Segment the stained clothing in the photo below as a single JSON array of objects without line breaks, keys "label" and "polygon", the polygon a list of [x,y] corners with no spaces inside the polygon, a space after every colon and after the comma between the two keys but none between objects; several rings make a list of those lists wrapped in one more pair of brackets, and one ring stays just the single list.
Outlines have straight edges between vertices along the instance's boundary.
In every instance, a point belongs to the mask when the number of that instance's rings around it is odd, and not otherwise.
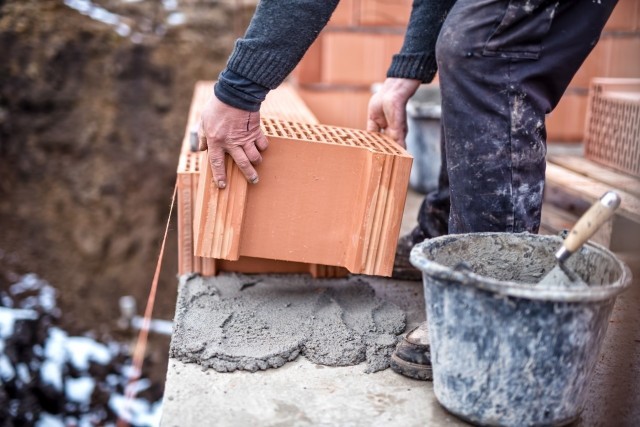
[{"label": "stained clothing", "polygon": [[[492,231],[507,232],[538,232],[544,185],[546,142],[545,116],[556,106],[573,76],[597,42],[603,28],[615,5],[617,0],[582,1],[578,0],[550,1],[540,0],[518,1],[494,1],[458,0],[449,13],[439,35],[436,50],[442,99],[442,115],[444,151],[447,177],[440,177],[449,184],[450,207],[448,233]],[[423,214],[429,210],[438,211],[447,193],[441,188],[440,194],[429,195],[421,213],[421,229],[428,232],[428,221]]]},{"label": "stained clothing", "polygon": [[246,111],[255,112],[259,111],[261,104],[265,99],[270,89],[258,84],[226,68],[220,75],[218,81],[214,87],[214,93],[218,99],[227,104]]},{"label": "stained clothing", "polygon": [[[419,214],[420,235],[427,237],[448,233],[492,231],[537,233],[539,227],[544,183],[546,144],[545,115],[556,106],[571,79],[598,40],[603,27],[616,4],[616,0],[577,0],[552,1],[544,0],[415,0],[401,53],[394,56],[387,76],[432,81],[437,66],[442,95],[443,163],[439,190],[426,197]],[[216,88],[217,96],[228,84],[235,89],[253,83],[268,88],[276,88],[292,70],[328,20],[337,2],[310,0],[295,2],[295,7],[284,7],[281,1],[261,0],[245,37],[237,42],[226,68],[241,78],[234,83],[225,82],[225,72]],[[228,95],[226,103],[242,108]]]}]

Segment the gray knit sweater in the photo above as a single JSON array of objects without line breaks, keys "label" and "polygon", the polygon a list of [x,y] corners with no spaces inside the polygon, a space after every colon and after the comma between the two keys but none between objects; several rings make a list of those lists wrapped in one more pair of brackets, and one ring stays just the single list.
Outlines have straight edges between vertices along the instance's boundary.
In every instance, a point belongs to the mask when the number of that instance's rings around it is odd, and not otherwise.
[{"label": "gray knit sweater", "polygon": [[[295,67],[326,24],[338,4],[338,0],[260,0],[245,36],[237,41],[226,67],[235,77],[240,76],[266,89],[273,89],[280,85]],[[393,57],[392,63],[387,73],[387,77],[395,77],[416,79],[426,83],[432,80],[437,70],[435,58],[435,46],[438,34],[448,12],[456,0],[414,0],[411,16],[401,52]],[[237,94],[232,92],[234,81],[224,81],[224,76],[221,80],[228,89],[216,87],[216,94],[224,101],[233,105]],[[233,106],[246,109],[246,99]],[[243,87],[236,84],[236,88],[243,92]]]}]

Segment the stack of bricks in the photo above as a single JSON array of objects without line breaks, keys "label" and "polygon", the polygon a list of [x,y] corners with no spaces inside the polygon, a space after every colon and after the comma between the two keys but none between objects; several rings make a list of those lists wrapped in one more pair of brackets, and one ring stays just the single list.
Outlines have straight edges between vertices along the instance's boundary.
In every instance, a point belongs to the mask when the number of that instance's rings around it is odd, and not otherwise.
[{"label": "stack of bricks", "polygon": [[640,178],[640,79],[602,78],[596,78],[591,80],[588,111],[585,132],[585,157],[596,162],[630,175]]},{"label": "stack of bricks", "polygon": [[259,185],[249,185],[231,158],[227,156],[227,187],[221,191],[214,185],[206,153],[190,152],[190,134],[199,119],[201,108],[211,92],[212,82],[200,82],[196,87],[178,168],[179,274],[193,272],[210,275],[223,271],[250,273],[309,273],[315,277],[340,277],[348,272],[390,276],[391,272],[404,204],[412,158],[390,139],[381,134],[320,124],[294,90],[286,84],[269,94],[261,110],[262,128],[270,143],[264,163],[256,167],[260,177]]},{"label": "stack of bricks", "polygon": [[300,95],[321,123],[358,129],[365,129],[366,123],[368,102],[371,96],[371,85],[384,80],[393,55],[400,51],[411,10],[412,0],[341,0],[328,25],[321,33],[292,74],[292,80],[297,86]]},{"label": "stack of bricks", "polygon": [[619,0],[619,1],[605,27],[599,41],[574,77],[556,109],[547,117],[547,135],[549,141],[555,141],[578,142],[583,141],[587,111],[590,79],[598,77],[635,78],[640,78],[640,0]]}]

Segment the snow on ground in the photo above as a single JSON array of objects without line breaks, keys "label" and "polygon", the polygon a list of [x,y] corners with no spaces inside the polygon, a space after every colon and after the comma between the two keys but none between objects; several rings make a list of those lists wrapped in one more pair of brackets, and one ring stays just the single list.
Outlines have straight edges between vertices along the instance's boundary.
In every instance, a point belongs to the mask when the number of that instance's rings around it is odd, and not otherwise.
[{"label": "snow on ground", "polygon": [[[0,420],[11,420],[14,425],[34,425],[40,427],[114,425],[119,416],[134,426],[159,426],[162,404],[161,395],[148,378],[142,378],[130,385],[139,397],[129,401],[124,397],[131,369],[128,347],[118,342],[101,343],[88,336],[72,336],[54,324],[61,314],[56,305],[56,291],[50,284],[33,274],[21,276],[17,282],[10,286],[8,292],[0,291]],[[140,397],[141,393],[155,396],[152,401]]]}]

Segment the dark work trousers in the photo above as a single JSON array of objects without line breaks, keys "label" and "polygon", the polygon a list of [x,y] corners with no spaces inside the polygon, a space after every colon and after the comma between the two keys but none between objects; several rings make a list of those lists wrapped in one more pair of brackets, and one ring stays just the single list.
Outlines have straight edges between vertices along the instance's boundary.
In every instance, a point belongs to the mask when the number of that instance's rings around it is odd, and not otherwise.
[{"label": "dark work trousers", "polygon": [[538,233],[544,185],[546,142],[545,117],[557,104],[573,76],[598,40],[604,25],[616,4],[616,0],[508,1],[486,0],[458,0],[443,24],[437,43],[436,52],[442,96],[443,164],[438,191],[428,194],[420,210],[418,223],[426,238],[448,233],[459,233],[491,231]]}]

